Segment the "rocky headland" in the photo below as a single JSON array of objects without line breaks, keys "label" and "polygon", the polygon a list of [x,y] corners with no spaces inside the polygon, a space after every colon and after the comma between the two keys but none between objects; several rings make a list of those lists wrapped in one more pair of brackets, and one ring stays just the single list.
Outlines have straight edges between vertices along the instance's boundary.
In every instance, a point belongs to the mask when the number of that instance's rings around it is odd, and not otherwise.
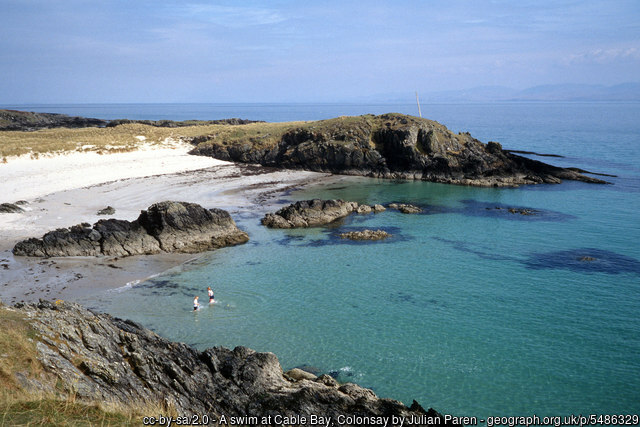
[{"label": "rocky headland", "polygon": [[59,229],[46,233],[41,239],[32,238],[18,242],[13,249],[14,255],[44,257],[83,256],[119,256],[155,254],[166,252],[195,253],[248,242],[248,235],[239,229],[227,211],[219,209],[206,209],[194,203],[166,201],[154,204],[147,209],[142,211],[137,219],[133,221],[113,219],[104,219],[97,222],[92,226],[86,223],[63,229]]},{"label": "rocky headland", "polygon": [[270,228],[296,228],[315,227],[324,225],[345,217],[352,213],[356,213],[365,214],[373,212],[380,212],[386,209],[380,205],[369,206],[367,205],[360,205],[356,202],[345,201],[341,200],[326,200],[315,199],[311,200],[299,201],[280,209],[274,213],[268,213],[262,218],[261,223]]},{"label": "rocky headland", "polygon": [[216,133],[192,139],[195,147],[192,153],[214,157],[218,159],[286,168],[395,179],[412,179],[455,184],[483,186],[516,186],[526,184],[559,183],[563,180],[574,180],[592,183],[607,183],[601,180],[581,174],[575,170],[558,167],[517,155],[505,150],[496,142],[483,143],[466,133],[455,134],[442,125],[434,121],[400,114],[385,114],[378,116],[368,115],[294,124],[280,129],[277,134],[272,132],[249,134],[244,138],[235,134],[231,137]]},{"label": "rocky headland", "polygon": [[191,120],[183,121],[161,120],[156,121],[152,120],[131,120],[127,119],[105,120],[93,118],[87,118],[55,113],[42,113],[0,109],[0,131],[31,131],[40,129],[57,128],[113,127],[123,124],[143,124],[158,127],[167,127],[172,128],[190,126],[219,124],[232,125],[239,125],[251,123],[255,123],[257,121],[236,118],[216,120]]},{"label": "rocky headland", "polygon": [[372,391],[351,383],[341,384],[328,375],[315,376],[297,369],[284,374],[276,356],[271,353],[260,353],[244,347],[231,350],[219,346],[200,351],[181,343],[171,342],[136,323],[89,311],[77,304],[60,301],[48,302],[41,300],[39,304],[20,304],[8,309],[27,319],[35,333],[35,353],[42,370],[39,374],[14,372],[14,382],[34,395],[72,395],[79,401],[111,403],[120,408],[155,402],[167,412],[185,416],[193,414],[208,415],[213,425],[224,416],[229,424],[230,417],[288,417],[293,420],[315,416],[330,417],[333,423],[342,418],[344,425],[358,425],[364,416],[370,420],[394,416],[405,421],[404,425],[423,425],[425,420],[443,417],[432,409],[425,411],[415,400],[410,408],[395,400],[377,397]]}]

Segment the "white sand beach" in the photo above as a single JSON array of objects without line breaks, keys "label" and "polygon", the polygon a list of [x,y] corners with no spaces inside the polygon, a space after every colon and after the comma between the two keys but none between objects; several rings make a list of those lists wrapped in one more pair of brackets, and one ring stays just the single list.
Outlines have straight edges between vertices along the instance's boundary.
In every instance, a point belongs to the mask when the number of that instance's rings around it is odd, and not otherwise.
[{"label": "white sand beach", "polygon": [[[46,259],[14,257],[11,250],[17,241],[30,237],[40,237],[48,231],[85,222],[93,223],[102,218],[134,220],[142,210],[154,203],[166,200],[195,202],[207,208],[217,207],[228,210],[232,216],[249,211],[254,213],[268,210],[278,194],[287,189],[320,179],[328,175],[311,172],[278,170],[257,166],[239,165],[206,157],[188,155],[190,145],[176,142],[170,146],[144,146],[138,151],[100,155],[94,152],[74,153],[34,159],[27,156],[11,159],[5,164],[0,164],[0,203],[12,203],[23,200],[25,213],[0,213],[0,300],[6,303],[36,300],[40,298],[76,300],[100,289],[115,288],[155,275],[194,257],[194,255],[174,254],[120,258],[52,258]],[[116,211],[114,215],[100,216],[97,211],[111,205]]]}]

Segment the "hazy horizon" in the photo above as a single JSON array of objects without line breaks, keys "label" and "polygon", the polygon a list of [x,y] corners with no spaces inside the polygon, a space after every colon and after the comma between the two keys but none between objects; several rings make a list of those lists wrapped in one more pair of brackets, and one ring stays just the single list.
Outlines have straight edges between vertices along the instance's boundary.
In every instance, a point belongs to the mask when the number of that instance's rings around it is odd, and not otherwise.
[{"label": "hazy horizon", "polygon": [[260,2],[142,1],[132,3],[119,0],[106,3],[2,0],[4,10],[0,18],[0,94],[1,104],[110,103],[210,103],[353,102],[405,100],[409,103],[417,90],[421,95],[473,91],[480,100],[486,87],[494,89],[485,96],[506,100],[514,93],[546,85],[602,85],[607,87],[638,82],[637,71],[640,67],[640,3],[632,1],[474,2],[465,1],[325,2],[321,4],[289,1]]}]

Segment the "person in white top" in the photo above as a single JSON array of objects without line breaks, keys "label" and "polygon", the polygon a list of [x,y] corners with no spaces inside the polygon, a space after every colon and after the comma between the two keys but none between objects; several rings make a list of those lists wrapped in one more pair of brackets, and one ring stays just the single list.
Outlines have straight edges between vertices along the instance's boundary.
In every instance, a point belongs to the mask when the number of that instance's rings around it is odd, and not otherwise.
[{"label": "person in white top", "polygon": [[200,305],[198,301],[199,296],[195,296],[194,301],[193,299],[194,311],[195,311],[199,309]]},{"label": "person in white top", "polygon": [[214,294],[210,286],[209,288],[208,286],[207,290],[210,304],[215,302],[214,298]]}]

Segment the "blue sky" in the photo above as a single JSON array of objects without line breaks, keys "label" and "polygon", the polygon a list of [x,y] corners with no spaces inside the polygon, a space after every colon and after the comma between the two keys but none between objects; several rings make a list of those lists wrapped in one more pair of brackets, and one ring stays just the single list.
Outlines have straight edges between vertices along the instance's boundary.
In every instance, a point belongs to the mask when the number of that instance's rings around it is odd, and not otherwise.
[{"label": "blue sky", "polygon": [[409,100],[416,90],[426,92],[498,85],[520,89],[541,84],[576,83],[609,85],[640,80],[640,1],[565,1],[450,1],[240,1],[0,0],[0,103],[167,102],[236,102],[345,101],[407,94]]}]

